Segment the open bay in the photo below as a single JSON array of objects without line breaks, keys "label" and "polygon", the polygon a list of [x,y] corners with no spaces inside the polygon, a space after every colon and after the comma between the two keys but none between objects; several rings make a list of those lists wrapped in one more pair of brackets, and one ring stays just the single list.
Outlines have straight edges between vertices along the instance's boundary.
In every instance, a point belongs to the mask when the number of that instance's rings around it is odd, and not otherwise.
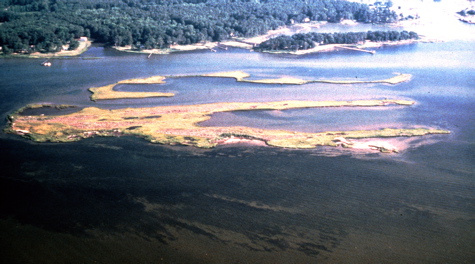
[{"label": "open bay", "polygon": [[[0,59],[0,111],[4,127],[6,115],[27,104],[47,102],[106,108],[140,107],[238,101],[395,99],[411,99],[417,102],[415,106],[378,109],[314,109],[228,113],[209,121],[218,124],[244,124],[266,128],[316,132],[329,125],[332,130],[366,127],[424,126],[451,130],[451,134],[420,138],[399,154],[357,153],[328,147],[308,150],[294,150],[244,145],[229,145],[207,150],[186,147],[153,145],[142,139],[130,137],[90,139],[68,144],[34,143],[13,135],[0,133],[1,257],[11,263],[216,263],[472,263],[475,259],[475,128],[474,40],[467,36],[475,36],[475,27],[451,21],[462,37],[441,42],[379,48],[375,55],[346,51],[298,56],[264,54],[237,49],[190,52],[156,56],[120,53],[109,48],[95,47],[78,58],[52,60],[53,67],[40,67],[41,60]],[[190,75],[241,69],[257,79],[289,76],[303,79],[368,80],[384,79],[399,73],[413,74],[411,82],[394,85],[374,84],[336,85],[332,84],[276,85],[241,83],[221,78],[189,78],[167,79],[163,85],[124,87],[120,89],[175,92],[176,97],[91,102],[87,88],[106,85],[125,79],[164,75]],[[80,59],[91,56],[102,58],[90,60]]]}]

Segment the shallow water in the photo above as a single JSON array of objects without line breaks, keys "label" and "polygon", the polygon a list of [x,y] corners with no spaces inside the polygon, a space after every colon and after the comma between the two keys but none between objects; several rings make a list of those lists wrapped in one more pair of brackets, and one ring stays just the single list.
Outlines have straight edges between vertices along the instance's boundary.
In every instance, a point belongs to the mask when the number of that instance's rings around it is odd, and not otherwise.
[{"label": "shallow water", "polygon": [[[0,59],[0,112],[4,117],[29,103],[48,102],[107,108],[140,107],[233,101],[304,100],[405,99],[416,100],[416,105],[407,107],[312,109],[218,113],[202,125],[242,125],[309,132],[367,128],[424,126],[451,130],[452,134],[417,138],[400,154],[388,154],[348,151],[344,149],[327,147],[308,150],[294,150],[238,144],[207,150],[186,147],[153,145],[138,137],[96,138],[68,144],[33,143],[13,135],[0,133],[0,207],[0,255],[10,263],[81,263],[97,261],[103,263],[397,263],[474,263],[475,205],[475,121],[473,113],[475,102],[472,39],[381,48],[374,56],[350,51],[300,56],[262,54],[236,49],[213,53],[204,51],[158,56],[125,54],[101,47],[93,48],[81,56],[103,57],[95,60],[55,59],[52,67],[40,67],[41,60]],[[353,85],[309,84],[300,86],[248,84],[222,78],[190,78],[168,79],[161,85],[120,85],[120,90],[173,91],[176,97],[91,102],[87,88],[111,84],[120,80],[158,75],[198,74],[242,69],[256,79],[289,76],[306,79],[385,79],[397,73],[413,74],[411,82],[395,85],[371,84]],[[474,35],[475,27],[462,26],[468,36]]]}]

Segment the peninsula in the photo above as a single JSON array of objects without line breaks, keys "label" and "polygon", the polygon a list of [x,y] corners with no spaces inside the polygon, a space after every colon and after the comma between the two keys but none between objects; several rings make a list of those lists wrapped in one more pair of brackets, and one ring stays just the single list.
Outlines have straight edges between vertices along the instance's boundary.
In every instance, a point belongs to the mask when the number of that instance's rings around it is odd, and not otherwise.
[{"label": "peninsula", "polygon": [[[202,148],[211,148],[232,138],[262,141],[271,146],[289,148],[314,148],[318,146],[337,146],[352,147],[352,142],[348,139],[421,136],[429,134],[446,134],[450,131],[423,128],[405,129],[393,129],[346,131],[334,131],[315,133],[304,133],[292,131],[262,129],[238,126],[232,127],[203,127],[198,124],[209,119],[213,113],[231,111],[256,110],[280,110],[300,108],[339,107],[383,107],[387,105],[397,105],[408,106],[413,105],[414,101],[398,100],[359,100],[355,101],[298,101],[254,102],[244,103],[240,102],[174,106],[162,106],[146,108],[102,109],[95,107],[90,107],[65,115],[46,115],[42,114],[30,115],[21,114],[30,106],[21,109],[9,116],[9,125],[6,132],[23,136],[37,142],[71,142],[96,136],[111,136],[132,135],[142,137],[151,142],[156,143],[173,145],[177,144],[194,146]],[[381,151],[394,151],[386,149],[376,147]]]}]

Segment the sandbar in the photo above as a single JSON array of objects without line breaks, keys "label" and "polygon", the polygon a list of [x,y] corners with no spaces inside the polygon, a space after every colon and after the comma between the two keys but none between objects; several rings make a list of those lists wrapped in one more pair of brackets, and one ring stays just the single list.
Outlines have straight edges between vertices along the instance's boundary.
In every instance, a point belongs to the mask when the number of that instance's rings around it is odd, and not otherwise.
[{"label": "sandbar", "polygon": [[349,84],[379,83],[396,84],[409,81],[413,76],[409,74],[399,74],[391,78],[380,80],[307,80],[291,77],[284,77],[272,79],[265,79],[251,80],[247,79],[252,75],[242,71],[231,71],[227,72],[220,72],[197,75],[162,76],[155,76],[139,79],[133,79],[123,80],[116,83],[100,87],[93,87],[88,89],[92,94],[90,98],[92,101],[101,100],[128,99],[135,99],[153,97],[171,97],[175,95],[173,93],[153,92],[129,92],[115,91],[114,87],[119,84],[164,84],[166,78],[206,77],[229,78],[234,78],[237,82],[242,82],[264,84],[272,84],[301,85],[311,83]]},{"label": "sandbar", "polygon": [[92,101],[101,100],[127,99],[133,99],[153,97],[170,97],[175,95],[173,93],[153,92],[130,92],[116,91],[113,89],[116,85],[121,84],[163,84],[165,77],[161,76],[153,76],[148,78],[136,79],[129,79],[120,81],[116,83],[100,87],[93,87],[88,90],[93,93],[90,98]]},{"label": "sandbar", "polygon": [[320,79],[306,80],[298,78],[292,77],[284,77],[272,79],[259,79],[253,80],[247,79],[252,76],[246,72],[240,71],[230,71],[226,72],[220,72],[205,74],[197,75],[193,75],[173,76],[174,78],[185,77],[208,77],[229,78],[233,78],[239,82],[243,82],[263,84],[286,84],[299,85],[311,83],[320,83],[343,84],[353,84],[376,83],[397,84],[410,81],[412,78],[412,74],[398,74],[395,76],[386,79],[378,80],[324,80]]}]

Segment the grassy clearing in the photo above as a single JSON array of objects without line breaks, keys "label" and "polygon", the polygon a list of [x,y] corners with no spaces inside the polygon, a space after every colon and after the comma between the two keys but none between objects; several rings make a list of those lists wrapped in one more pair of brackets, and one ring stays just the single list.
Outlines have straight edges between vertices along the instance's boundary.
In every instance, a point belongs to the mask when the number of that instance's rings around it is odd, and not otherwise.
[{"label": "grassy clearing", "polygon": [[154,143],[190,145],[203,148],[211,148],[221,143],[227,138],[233,137],[263,141],[272,146],[290,148],[312,148],[325,145],[332,146],[336,145],[335,141],[338,137],[353,138],[406,137],[433,134],[449,133],[449,131],[429,129],[393,129],[354,131],[345,131],[314,133],[299,133],[291,131],[261,129],[245,127],[200,127],[199,123],[209,119],[213,113],[228,111],[265,109],[280,110],[295,108],[324,107],[350,107],[355,106],[382,107],[386,105],[408,105],[415,102],[400,100],[364,100],[360,101],[288,101],[256,103],[222,103],[195,105],[171,106],[165,106],[146,108],[132,108],[109,110],[92,107],[86,108],[71,114],[60,116],[23,116],[18,113],[9,116],[9,126],[5,131],[26,137],[38,142],[68,142],[96,136],[117,136],[126,134],[142,137]]}]

